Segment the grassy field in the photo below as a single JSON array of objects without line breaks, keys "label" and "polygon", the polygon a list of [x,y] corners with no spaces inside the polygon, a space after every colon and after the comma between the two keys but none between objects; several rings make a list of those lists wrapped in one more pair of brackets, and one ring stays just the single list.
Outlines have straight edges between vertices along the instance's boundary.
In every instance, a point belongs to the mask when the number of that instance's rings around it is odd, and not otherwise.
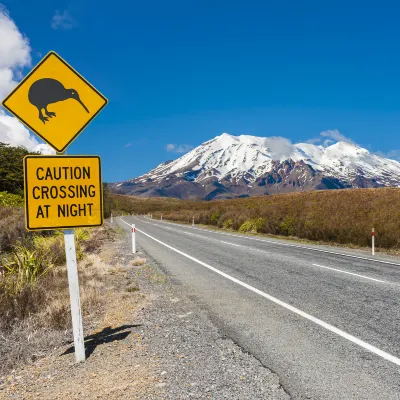
[{"label": "grassy field", "polygon": [[296,237],[315,241],[332,242],[345,245],[369,246],[371,242],[371,228],[375,228],[377,248],[400,250],[400,188],[383,188],[381,189],[352,189],[329,191],[317,191],[274,195],[241,199],[205,201],[192,201],[164,198],[140,198],[131,196],[115,195],[113,208],[115,213],[143,214],[152,213],[154,218],[159,218],[163,213],[163,218],[169,220],[190,223],[194,215],[195,223],[216,226],[220,228],[246,232],[253,232]]}]

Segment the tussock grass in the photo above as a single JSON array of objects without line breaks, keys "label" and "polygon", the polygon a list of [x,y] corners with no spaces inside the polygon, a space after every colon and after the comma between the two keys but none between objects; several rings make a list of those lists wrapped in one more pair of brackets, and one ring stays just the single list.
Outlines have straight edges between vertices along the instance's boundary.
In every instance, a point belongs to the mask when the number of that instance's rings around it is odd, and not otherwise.
[{"label": "tussock grass", "polygon": [[[12,328],[14,323],[30,317],[35,314],[43,316],[36,318],[36,324],[41,327],[49,327],[59,329],[65,329],[69,327],[70,320],[69,313],[69,300],[67,276],[65,261],[64,241],[62,233],[58,233],[48,237],[35,236],[32,241],[32,246],[29,248],[21,244],[14,245],[12,251],[2,256],[1,261],[3,268],[0,278],[0,331],[6,331]],[[79,275],[82,292],[82,303],[84,308],[86,303],[88,309],[96,307],[100,297],[99,292],[101,277],[105,272],[101,272],[98,266],[100,262],[97,255],[93,254],[87,256],[84,263],[79,264]],[[90,239],[91,235],[88,230],[77,229],[75,236],[78,260],[82,259],[85,252],[85,241]]]},{"label": "tussock grass", "polygon": [[345,245],[370,246],[371,240],[371,228],[374,227],[376,232],[376,244],[378,248],[400,250],[400,188],[380,188],[378,189],[354,189],[292,193],[242,199],[203,201],[195,201],[161,198],[141,198],[130,196],[114,195],[114,203],[120,212],[135,214],[143,214],[152,213],[154,219],[159,219],[162,213],[164,219],[190,224],[194,215],[196,224],[212,225],[220,228],[246,232],[254,232],[296,237],[313,241],[332,242]]},{"label": "tussock grass", "polygon": [[134,266],[141,266],[145,264],[146,264],[146,258],[138,257],[134,258],[131,262],[131,265]]},{"label": "tussock grass", "polygon": [[[32,360],[40,356],[43,347],[47,348],[51,344],[60,344],[69,333],[71,326],[70,304],[67,273],[65,264],[64,243],[62,233],[46,237],[34,237],[32,241],[33,248],[29,249],[19,244],[13,246],[13,251],[2,257],[4,269],[0,274],[0,340],[0,374],[21,361]],[[96,313],[102,305],[104,300],[103,290],[105,277],[111,270],[111,266],[103,262],[95,251],[89,253],[86,246],[93,250],[93,236],[97,237],[94,242],[100,245],[104,237],[110,236],[107,228],[100,228],[92,231],[86,230],[76,232],[76,244],[79,259],[78,266],[82,311],[84,315],[90,315]]]}]

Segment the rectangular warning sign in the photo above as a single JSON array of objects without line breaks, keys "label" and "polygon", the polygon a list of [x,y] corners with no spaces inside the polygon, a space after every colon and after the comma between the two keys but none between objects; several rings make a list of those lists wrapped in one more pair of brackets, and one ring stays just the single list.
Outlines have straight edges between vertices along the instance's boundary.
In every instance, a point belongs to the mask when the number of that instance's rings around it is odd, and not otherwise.
[{"label": "rectangular warning sign", "polygon": [[24,157],[25,197],[25,206],[26,226],[28,230],[67,229],[81,227],[99,226],[103,224],[103,200],[100,156],[65,156],[61,155],[53,156],[32,156]]}]

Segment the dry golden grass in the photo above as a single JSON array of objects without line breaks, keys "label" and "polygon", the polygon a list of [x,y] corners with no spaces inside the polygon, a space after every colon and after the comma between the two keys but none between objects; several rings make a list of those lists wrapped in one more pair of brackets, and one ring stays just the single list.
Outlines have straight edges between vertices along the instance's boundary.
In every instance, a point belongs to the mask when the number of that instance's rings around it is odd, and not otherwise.
[{"label": "dry golden grass", "polygon": [[[69,308],[69,297],[63,236],[59,234],[46,237],[33,237],[31,249],[19,244],[13,247],[12,253],[2,255],[1,261],[6,268],[0,275],[0,331],[9,331],[16,322],[35,316],[34,324],[38,327],[61,329],[67,329],[70,323]],[[81,259],[78,266],[83,310],[89,312],[101,303],[101,293],[103,275],[109,272],[111,268],[99,259],[98,255],[88,252],[87,247],[95,252],[94,243],[100,247],[102,233],[106,228],[102,228],[89,232],[77,231],[76,244]],[[95,242],[91,239],[96,236]]]},{"label": "dry golden grass", "polygon": [[241,199],[205,201],[187,201],[164,198],[152,198],[146,199],[130,196],[114,195],[114,199],[119,211],[134,214],[143,214],[152,213],[154,218],[159,219],[162,213],[164,219],[190,224],[194,215],[196,224],[205,224],[227,229],[265,233],[277,235],[292,236],[314,241],[332,242],[360,246],[369,246],[371,238],[371,228],[374,227],[376,232],[376,246],[385,249],[400,249],[400,188],[382,188],[380,189],[352,189],[328,191],[299,192]]},{"label": "dry golden grass", "polygon": [[[54,266],[46,275],[40,277],[34,282],[21,286],[19,291],[14,292],[7,291],[6,281],[13,278],[5,273],[0,278],[0,336],[4,339],[0,344],[0,358],[2,362],[0,370],[6,370],[21,360],[25,360],[32,356],[32,348],[40,350],[44,343],[59,343],[63,336],[71,327],[70,304],[67,273],[65,265]],[[81,300],[82,312],[84,316],[96,314],[104,302],[104,283],[107,275],[112,269],[110,265],[101,260],[98,254],[85,252],[85,244],[81,242],[82,252],[86,255],[78,263],[78,268]],[[53,247],[54,237],[49,237]],[[46,247],[47,243],[39,242]],[[90,236],[86,239],[90,242]],[[94,243],[90,243],[91,249]],[[55,257],[60,258],[56,253]]]},{"label": "dry golden grass", "polygon": [[145,258],[139,257],[134,258],[131,262],[131,265],[134,266],[140,266],[145,264],[147,260]]}]

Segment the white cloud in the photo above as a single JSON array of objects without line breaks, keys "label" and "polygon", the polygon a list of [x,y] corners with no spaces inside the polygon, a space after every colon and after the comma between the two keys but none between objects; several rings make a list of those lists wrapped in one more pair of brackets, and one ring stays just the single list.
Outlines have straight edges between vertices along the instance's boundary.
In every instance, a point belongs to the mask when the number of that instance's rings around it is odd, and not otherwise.
[{"label": "white cloud", "polygon": [[290,157],[291,157],[292,153],[293,153],[294,147],[290,140],[287,139],[282,137],[274,136],[270,136],[272,137],[267,137],[265,141],[265,146],[269,148],[276,158],[277,159],[286,159]]},{"label": "white cloud", "polygon": [[6,143],[15,146],[22,146],[31,151],[40,152],[44,154],[55,154],[55,151],[51,147],[46,144],[42,144],[31,135],[30,134],[28,129],[20,122],[15,118],[6,114],[0,110],[0,142]]},{"label": "white cloud", "polygon": [[[22,75],[22,68],[30,66],[31,61],[29,40],[21,34],[14,22],[10,17],[6,9],[0,5],[0,100],[7,96],[17,83],[16,79],[20,79]],[[39,151],[46,154],[55,152],[47,145],[41,144],[30,134],[27,128],[14,117],[6,115],[4,111],[0,110],[0,142],[17,146],[20,145],[25,147],[30,151]]]},{"label": "white cloud", "polygon": [[354,141],[340,133],[339,130],[335,129],[333,130],[327,130],[320,133],[321,136],[330,139],[334,139],[332,140],[340,142],[338,141],[346,142],[350,143],[355,144]]},{"label": "white cloud", "polygon": [[130,142],[128,143],[123,147],[127,148],[131,147],[133,144],[134,143]]},{"label": "white cloud", "polygon": [[6,9],[0,5],[0,89],[0,99],[4,99],[17,83],[15,77],[20,78],[21,70],[22,68],[30,65],[31,61],[30,54],[31,50],[28,39],[21,34],[14,22],[10,17]]},{"label": "white cloud", "polygon": [[317,138],[313,138],[306,140],[306,143],[315,144],[320,144],[321,142],[321,138],[319,137],[315,137]]},{"label": "white cloud", "polygon": [[165,148],[168,152],[182,153],[186,153],[193,149],[193,146],[192,146],[185,144],[178,145],[174,144],[167,144]]},{"label": "white cloud", "polygon": [[76,27],[76,21],[72,16],[68,10],[61,11],[57,10],[56,10],[55,14],[52,19],[51,23],[51,27],[56,30],[65,30],[72,29],[75,25]]},{"label": "white cloud", "polygon": [[354,144],[356,144],[353,140],[343,135],[339,130],[335,129],[331,130],[328,130],[320,132],[320,137],[311,138],[306,141],[307,143],[316,144],[321,144],[326,147],[336,142],[340,142],[340,141],[349,143]]},{"label": "white cloud", "polygon": [[396,149],[385,153],[386,152],[379,151],[372,153],[379,156],[382,157],[398,161],[400,161],[400,149]]}]

